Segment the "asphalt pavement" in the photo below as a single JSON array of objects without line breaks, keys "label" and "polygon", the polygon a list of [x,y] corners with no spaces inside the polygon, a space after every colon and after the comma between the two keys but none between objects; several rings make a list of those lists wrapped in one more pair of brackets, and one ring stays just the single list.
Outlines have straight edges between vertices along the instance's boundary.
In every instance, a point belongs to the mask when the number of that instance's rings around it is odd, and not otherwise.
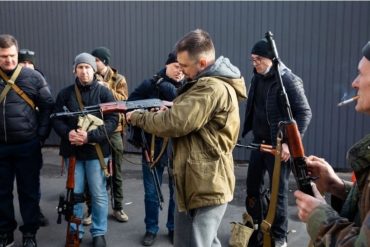
[{"label": "asphalt pavement", "polygon": [[[117,222],[111,215],[112,211],[110,207],[108,225],[108,232],[106,236],[107,246],[114,247],[129,247],[142,246],[140,242],[145,232],[144,215],[144,192],[141,173],[141,156],[137,154],[125,154],[125,159],[122,171],[124,180],[123,184],[124,198],[124,210],[129,217],[129,221],[124,223]],[[56,208],[60,194],[65,192],[66,174],[61,175],[61,159],[58,155],[58,148],[43,148],[44,165],[41,174],[41,189],[42,195],[40,204],[44,214],[49,220],[49,225],[45,227],[41,227],[37,234],[38,247],[64,247],[66,231],[66,223],[64,220],[61,225],[56,223],[57,219],[57,213]],[[244,203],[246,191],[245,181],[247,172],[247,164],[237,164],[235,167],[236,183],[236,187],[233,201],[229,204],[221,225],[218,235],[223,246],[227,246],[231,228],[230,222],[237,221],[241,221],[242,214],[245,210]],[[293,193],[296,188],[293,176],[291,176],[289,198],[289,223],[288,246],[307,246],[309,238],[306,232],[306,227],[297,217],[297,210],[294,201]],[[172,246],[167,236],[166,221],[167,213],[168,183],[166,178],[162,187],[162,189],[165,201],[163,210],[160,214],[159,224],[160,228],[154,246],[165,247]],[[92,239],[87,226],[83,241],[80,246],[92,246]],[[13,202],[16,208],[16,217],[19,225],[23,224],[18,209],[18,200],[16,194]],[[21,246],[21,233],[17,230],[15,233],[16,246]],[[351,174],[342,174],[347,179]]]}]

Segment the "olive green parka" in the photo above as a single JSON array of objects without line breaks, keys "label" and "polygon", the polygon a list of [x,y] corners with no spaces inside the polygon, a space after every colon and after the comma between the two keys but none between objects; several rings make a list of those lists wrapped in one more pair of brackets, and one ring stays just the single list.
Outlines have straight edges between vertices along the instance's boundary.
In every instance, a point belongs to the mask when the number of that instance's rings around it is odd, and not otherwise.
[{"label": "olive green parka", "polygon": [[195,80],[188,82],[180,91],[171,108],[163,112],[134,112],[131,116],[131,123],[149,132],[161,137],[173,137],[174,155],[174,169],[173,173],[176,189],[177,206],[179,211],[186,211],[196,208],[223,204],[232,200],[235,186],[234,166],[232,152],[237,142],[240,126],[239,108],[238,101],[246,99],[247,95],[244,81],[240,74],[239,69],[232,65],[227,58],[220,56],[214,64],[199,74]]}]

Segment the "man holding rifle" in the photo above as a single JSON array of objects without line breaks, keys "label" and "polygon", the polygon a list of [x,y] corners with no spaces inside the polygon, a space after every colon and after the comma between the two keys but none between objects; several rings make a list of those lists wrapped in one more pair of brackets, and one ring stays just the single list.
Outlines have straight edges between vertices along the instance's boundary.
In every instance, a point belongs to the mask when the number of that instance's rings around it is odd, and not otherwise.
[{"label": "man holding rifle", "polygon": [[185,247],[222,246],[216,234],[228,204],[232,199],[235,186],[235,179],[232,152],[237,142],[240,127],[239,108],[238,102],[246,98],[246,90],[244,81],[238,68],[231,64],[229,59],[221,56],[216,59],[215,48],[209,34],[201,29],[197,29],[186,34],[176,45],[177,59],[186,77],[187,81],[179,92],[170,109],[157,112],[147,112],[137,111],[126,113],[126,119],[134,125],[142,128],[146,131],[162,137],[172,137],[174,146],[174,178],[176,189],[176,202],[174,247]]},{"label": "man holding rifle", "polygon": [[[369,154],[370,146],[370,135],[367,135],[351,147],[347,154],[347,158],[356,176],[356,182],[354,183],[340,179],[329,164],[323,159],[312,155],[305,160],[312,177],[317,175],[318,179],[314,181],[317,186],[313,186],[315,198],[300,191],[294,192],[298,209],[298,215],[301,220],[307,223],[307,230],[315,246],[370,246],[370,158]],[[355,109],[359,112],[370,114],[370,41],[363,47],[362,54],[363,56],[358,65],[358,74],[352,83],[352,87],[357,90],[357,96],[359,96]],[[339,213],[329,206],[320,193],[328,192],[344,201],[344,205]]]},{"label": "man holding rifle", "polygon": [[[280,122],[288,119],[281,98],[282,89],[279,82],[278,75],[273,66],[273,60],[275,56],[271,46],[266,39],[262,39],[253,46],[251,53],[251,61],[254,68],[254,76],[252,79],[248,97],[243,133],[242,134],[243,138],[248,132],[253,131],[253,142],[259,144],[264,144],[276,146],[276,139]],[[269,175],[271,187],[274,164],[274,157],[272,154],[253,150],[250,156],[247,179],[247,190],[246,207],[248,212],[253,218],[255,225],[260,225],[267,213],[268,203],[266,198],[268,193],[264,185],[264,176],[267,170]],[[290,161],[290,152],[287,144],[283,142],[282,149],[281,158],[283,162],[281,168],[280,182],[275,219],[272,225],[271,232],[276,247],[287,246],[287,231],[288,221],[287,217],[288,199],[288,187],[289,175],[291,170]],[[302,136],[306,130],[311,119],[312,113],[306,97],[304,91],[302,80],[294,74],[286,66],[280,66],[280,73],[282,77],[282,81],[289,99],[291,106],[292,114],[298,125],[299,131]],[[252,236],[249,242],[249,246],[263,246],[262,234],[259,228]]]},{"label": "man holding rifle", "polygon": [[[61,138],[60,153],[63,157],[76,158],[74,198],[79,202],[74,207],[74,215],[82,220],[83,214],[83,199],[85,180],[86,178],[91,196],[92,204],[92,225],[90,229],[93,239],[93,247],[106,247],[106,242],[104,236],[107,231],[108,201],[108,196],[106,188],[106,165],[110,151],[108,140],[109,136],[116,129],[118,122],[118,113],[104,114],[104,123],[89,131],[77,125],[79,120],[74,117],[54,118],[53,125],[56,132]],[[79,111],[84,107],[102,103],[115,101],[111,91],[106,87],[99,84],[94,75],[97,68],[96,65],[95,57],[87,53],[82,53],[76,56],[73,67],[76,78],[74,83],[61,90],[58,94],[55,107],[54,112],[63,112],[66,108],[70,111]],[[79,226],[79,238],[82,239],[84,232],[83,226]],[[73,223],[71,226],[73,232],[77,230],[77,226]],[[95,117],[101,118],[100,114],[95,114]]]},{"label": "man holding rifle", "polygon": [[[131,129],[135,134],[131,140],[137,143],[143,148],[142,167],[143,180],[145,195],[144,201],[145,205],[145,218],[146,232],[142,240],[142,245],[146,246],[150,246],[155,242],[157,233],[159,230],[158,224],[160,200],[157,193],[162,182],[162,179],[165,168],[167,167],[169,178],[169,195],[167,223],[168,233],[171,242],[173,243],[175,202],[174,199],[174,186],[172,176],[172,147],[168,145],[168,138],[166,142],[164,139],[159,137],[155,137],[154,160],[160,155],[158,162],[150,165],[151,161],[147,161],[146,153],[151,151],[146,149],[150,146],[152,135],[149,134],[141,135],[142,130],[135,127]],[[172,52],[167,58],[165,67],[151,78],[142,82],[129,96],[129,100],[139,100],[153,98],[157,98],[168,101],[173,101],[177,94],[177,88],[181,87],[183,83],[184,75],[178,62],[177,61],[176,54]],[[147,147],[142,145],[142,138],[146,138]],[[158,175],[158,179],[156,182],[154,176]],[[161,155],[161,150],[163,150],[163,154]],[[154,165],[154,167],[149,166]]]}]

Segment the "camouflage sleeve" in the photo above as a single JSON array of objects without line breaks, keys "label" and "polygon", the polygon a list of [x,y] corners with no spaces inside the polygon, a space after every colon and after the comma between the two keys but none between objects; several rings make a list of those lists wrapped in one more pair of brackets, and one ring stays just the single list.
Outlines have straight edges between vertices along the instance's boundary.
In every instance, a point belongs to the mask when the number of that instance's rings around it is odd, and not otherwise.
[{"label": "camouflage sleeve", "polygon": [[337,212],[327,204],[320,206],[313,211],[307,223],[307,229],[310,236],[313,241],[314,246],[339,246],[343,247],[364,246],[370,246],[370,212],[367,213],[366,217],[362,223],[361,228],[356,226],[353,222],[348,221],[348,219],[339,216]]},{"label": "camouflage sleeve", "polygon": [[120,75],[117,79],[117,81],[114,86],[115,88],[111,90],[113,94],[115,99],[118,100],[127,100],[128,96],[128,89],[126,80],[124,76]]}]

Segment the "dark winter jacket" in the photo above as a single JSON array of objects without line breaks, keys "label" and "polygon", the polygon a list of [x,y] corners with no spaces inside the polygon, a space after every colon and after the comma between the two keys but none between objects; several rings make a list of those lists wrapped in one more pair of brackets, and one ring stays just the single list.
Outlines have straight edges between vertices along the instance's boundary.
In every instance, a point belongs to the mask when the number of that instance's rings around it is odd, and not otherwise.
[{"label": "dark winter jacket", "polygon": [[[47,82],[39,72],[28,68],[22,68],[20,73],[15,82],[18,87],[22,89],[25,94],[33,101],[37,108],[37,110],[33,108],[12,89],[7,94],[3,101],[0,104],[0,143],[5,144],[18,144],[27,142],[38,137],[42,143],[49,135],[51,129],[50,118],[50,114],[53,108],[54,100],[50,92]],[[0,93],[4,88],[6,84],[0,77]],[[6,74],[10,78],[13,72]]]},{"label": "dark winter jacket", "polygon": [[177,82],[173,80],[166,75],[166,69],[162,69],[160,72],[155,75],[151,79],[145,80],[130,94],[128,100],[136,100],[156,98],[163,100],[169,101],[173,101],[177,94],[176,91],[182,84],[182,82]]},{"label": "dark winter jacket", "polygon": [[[244,128],[242,134],[243,137],[253,128],[252,123],[253,123],[254,111],[253,113],[255,98],[255,91],[257,83],[268,83],[271,85],[267,90],[266,104],[265,106],[267,119],[270,129],[270,133],[271,140],[267,140],[272,144],[275,145],[279,122],[288,120],[286,109],[282,104],[281,96],[281,88],[278,82],[276,70],[275,72],[272,68],[266,75],[259,74],[254,71],[255,74],[252,80],[249,92],[245,117]],[[294,74],[286,67],[282,65],[281,70],[281,74],[284,86],[289,99],[290,105],[292,111],[293,117],[297,123],[300,134],[303,136],[310,122],[312,115],[311,110],[304,91],[302,80]]]},{"label": "dark winter jacket", "polygon": [[[162,69],[150,79],[144,80],[129,96],[128,100],[137,100],[157,98],[168,101],[173,101],[177,94],[177,89],[182,86],[182,81],[178,82],[169,78],[166,74],[166,69]],[[137,127],[130,127],[130,134],[133,142],[137,144],[142,143],[141,133],[141,129]],[[163,140],[162,138],[156,138],[155,147],[155,157],[159,154],[162,146]],[[146,138],[149,145],[150,145],[151,135],[146,132]],[[161,161],[167,159],[166,153],[161,157]]]},{"label": "dark winter jacket", "polygon": [[[118,113],[104,114],[104,125],[100,126],[96,129],[88,132],[88,141],[89,143],[81,146],[74,146],[69,143],[69,132],[72,130],[77,128],[77,117],[54,118],[53,123],[53,127],[56,132],[61,138],[60,155],[67,157],[75,155],[78,160],[85,160],[98,159],[94,146],[90,144],[91,143],[99,143],[103,151],[104,157],[108,157],[110,153],[109,146],[107,139],[107,135],[110,136],[116,128],[118,123]],[[81,94],[82,100],[84,106],[90,106],[108,102],[115,102],[113,95],[107,87],[100,85],[95,79],[90,85],[82,86],[76,78],[76,83],[78,86]],[[79,111],[80,109],[75,92],[75,84],[73,84],[61,90],[57,97],[56,104],[53,112],[63,112],[65,107],[70,111]],[[98,112],[92,115],[102,118]]]}]

